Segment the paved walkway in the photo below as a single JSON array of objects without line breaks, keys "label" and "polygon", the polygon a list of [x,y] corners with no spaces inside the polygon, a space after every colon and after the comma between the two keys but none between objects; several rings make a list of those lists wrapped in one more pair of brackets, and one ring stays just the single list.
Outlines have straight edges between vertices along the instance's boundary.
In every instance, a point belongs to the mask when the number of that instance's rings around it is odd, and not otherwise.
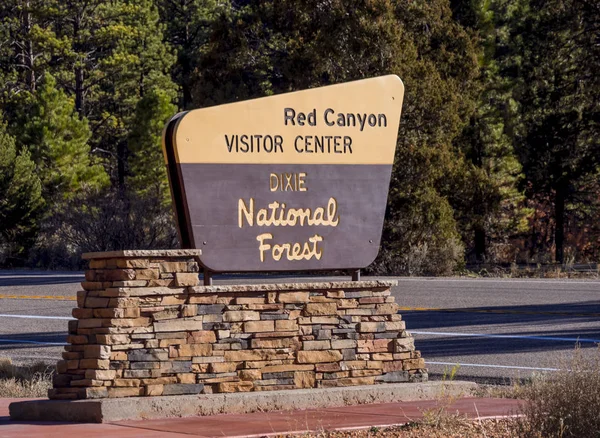
[{"label": "paved walkway", "polygon": [[[0,399],[0,438],[8,437],[29,438],[63,438],[73,436],[80,438],[97,437],[185,437],[259,437],[281,434],[328,430],[344,430],[397,425],[421,419],[426,411],[440,406],[434,401],[422,401],[364,405],[314,410],[226,415],[138,421],[125,421],[107,424],[84,424],[29,422],[11,422],[8,417],[8,404],[19,399]],[[489,398],[460,398],[448,407],[448,411],[452,413],[458,412],[471,418],[482,418],[499,417],[516,414],[522,402],[518,400]]]}]

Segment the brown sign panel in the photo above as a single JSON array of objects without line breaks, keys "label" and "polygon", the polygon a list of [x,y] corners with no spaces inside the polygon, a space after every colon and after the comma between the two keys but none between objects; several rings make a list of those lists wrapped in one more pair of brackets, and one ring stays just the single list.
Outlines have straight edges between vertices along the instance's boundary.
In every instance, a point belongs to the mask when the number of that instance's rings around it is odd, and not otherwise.
[{"label": "brown sign panel", "polygon": [[180,235],[184,248],[202,248],[201,260],[205,267],[216,272],[279,271],[362,268],[370,264],[378,253],[404,92],[403,84],[396,75],[381,77],[179,113],[166,126],[163,142]]}]

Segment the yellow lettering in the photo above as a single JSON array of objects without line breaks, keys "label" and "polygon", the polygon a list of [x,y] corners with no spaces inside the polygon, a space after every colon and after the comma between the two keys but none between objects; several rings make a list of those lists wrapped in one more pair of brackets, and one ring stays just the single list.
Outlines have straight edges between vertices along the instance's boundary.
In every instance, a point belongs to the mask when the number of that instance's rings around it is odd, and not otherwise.
[{"label": "yellow lettering", "polygon": [[283,254],[285,249],[288,249],[289,252],[289,244],[277,245],[277,244],[273,246],[272,256],[275,261],[279,261],[281,258]]},{"label": "yellow lettering", "polygon": [[[322,237],[316,234],[313,237],[309,238],[309,242],[314,243],[313,249],[311,253],[314,254],[316,259],[320,260],[322,256],[322,250],[318,249],[318,242],[324,241]],[[309,257],[307,260],[310,259]]]},{"label": "yellow lettering", "polygon": [[292,176],[295,174],[285,173],[285,186],[284,191],[287,191],[288,189],[292,191],[294,190],[292,183]]},{"label": "yellow lettering", "polygon": [[334,198],[330,198],[328,202],[328,218],[327,223],[331,226],[337,226],[339,222],[339,215],[337,215],[337,200]]},{"label": "yellow lettering", "polygon": [[270,240],[274,237],[269,233],[265,233],[258,236],[260,257],[261,262],[264,262],[265,258],[265,253],[270,251],[272,259],[279,262],[284,256],[289,261],[309,260],[313,258],[320,260],[322,256],[322,248],[319,247],[319,242],[323,242],[323,237],[317,234],[314,235],[308,239],[308,242],[300,242],[277,244],[268,244],[263,241]]},{"label": "yellow lettering", "polygon": [[325,224],[323,217],[324,217],[324,210],[321,206],[315,210],[315,212],[313,218],[309,221],[309,225],[320,225]]},{"label": "yellow lettering", "polygon": [[260,257],[260,261],[264,263],[264,252],[271,248],[271,244],[266,244],[265,245],[264,240],[270,239],[269,240],[273,238],[272,234],[270,233],[264,233],[258,236],[257,235],[257,239],[260,243],[259,245]]},{"label": "yellow lettering", "polygon": [[278,177],[276,174],[272,173],[271,172],[269,179],[269,183],[270,191],[272,192],[277,190],[279,185],[278,182]]},{"label": "yellow lettering", "polygon": [[257,226],[300,226],[328,226],[335,227],[339,224],[339,220],[337,200],[333,197],[328,200],[327,207],[307,208],[287,208],[286,204],[275,201],[267,205],[268,208],[264,208],[258,209],[255,217],[254,212],[254,199],[250,197],[248,206],[243,199],[238,199],[238,226],[242,228],[245,220],[249,226],[254,226],[254,219]]},{"label": "yellow lettering", "polygon": [[269,221],[267,219],[267,210],[265,209],[260,209],[257,214],[256,216],[256,220],[257,226],[266,226],[270,225]]},{"label": "yellow lettering", "polygon": [[298,175],[298,190],[303,192],[306,191],[307,191],[307,188],[305,186],[305,181],[306,173],[304,172],[300,172]]},{"label": "yellow lettering", "polygon": [[243,228],[243,218],[245,218],[249,226],[253,226],[254,214],[253,215],[254,209],[254,199],[250,197],[249,203],[250,207],[247,207],[243,199],[239,199],[238,204],[238,224],[239,228]]}]

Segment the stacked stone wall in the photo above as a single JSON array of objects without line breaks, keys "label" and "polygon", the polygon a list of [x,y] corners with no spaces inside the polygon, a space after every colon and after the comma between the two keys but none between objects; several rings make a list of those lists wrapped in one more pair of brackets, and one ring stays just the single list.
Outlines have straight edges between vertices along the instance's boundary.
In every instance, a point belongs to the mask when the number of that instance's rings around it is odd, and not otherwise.
[{"label": "stacked stone wall", "polygon": [[199,286],[197,252],[181,250],[177,251],[133,251],[87,254],[91,264],[77,297],[78,305],[69,324],[68,344],[58,365],[53,387],[48,395],[53,399],[69,399],[237,392],[329,387],[424,381],[427,377],[424,362],[405,326],[391,292],[393,282],[381,281],[281,284]]}]

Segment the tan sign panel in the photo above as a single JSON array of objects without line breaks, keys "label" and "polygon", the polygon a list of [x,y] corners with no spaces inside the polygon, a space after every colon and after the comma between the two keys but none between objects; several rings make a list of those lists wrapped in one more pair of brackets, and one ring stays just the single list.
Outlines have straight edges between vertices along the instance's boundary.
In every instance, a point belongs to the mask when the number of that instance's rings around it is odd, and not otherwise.
[{"label": "tan sign panel", "polygon": [[399,124],[404,87],[397,75],[375,78],[180,113],[166,126],[164,141],[165,153],[183,247],[203,249],[202,264],[213,271],[280,271],[361,268],[371,263],[378,251]]}]

